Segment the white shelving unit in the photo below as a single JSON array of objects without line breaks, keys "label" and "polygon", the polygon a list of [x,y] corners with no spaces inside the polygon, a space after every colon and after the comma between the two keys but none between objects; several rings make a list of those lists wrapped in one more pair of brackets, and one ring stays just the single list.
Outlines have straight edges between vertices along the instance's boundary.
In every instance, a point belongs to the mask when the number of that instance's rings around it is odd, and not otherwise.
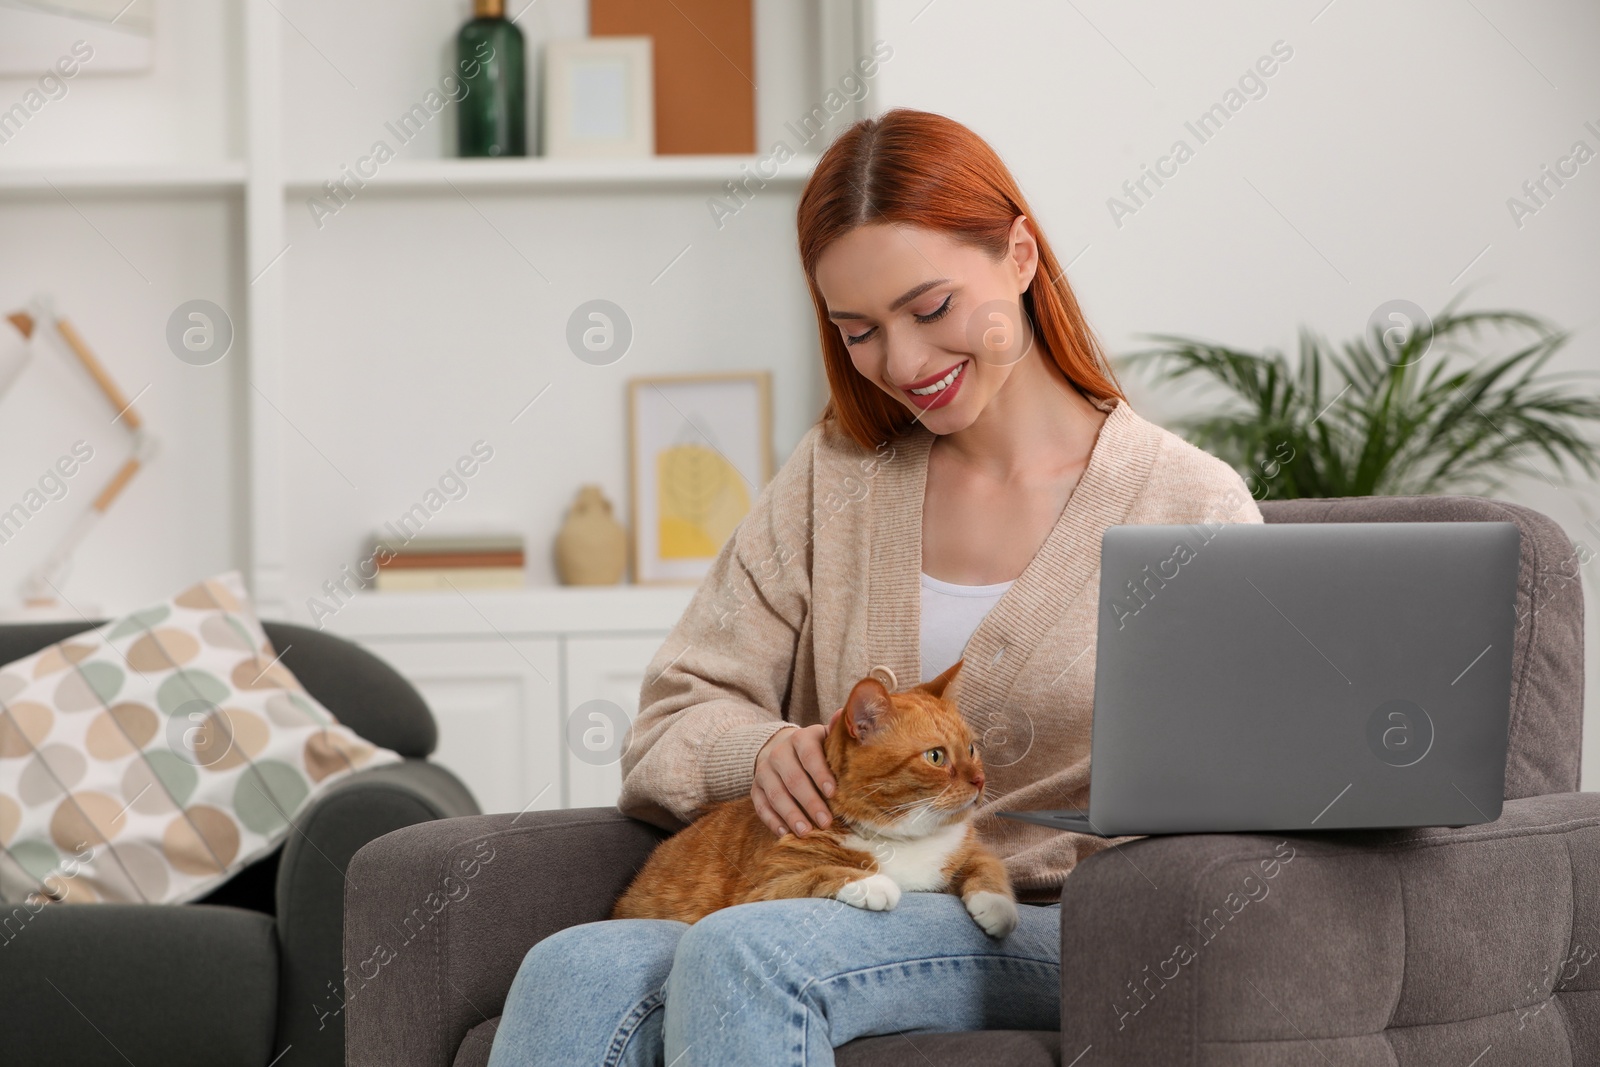
[{"label": "white shelving unit", "polygon": [[[381,299],[361,309],[359,296],[332,306],[325,298],[345,273],[332,267],[312,281],[296,262],[306,247],[330,258],[346,254],[331,234],[345,227],[345,217],[317,219],[305,209],[385,127],[377,119],[402,110],[414,91],[381,66],[362,73],[330,49],[310,46],[317,19],[308,5],[286,5],[282,14],[270,0],[243,0],[245,12],[248,174],[245,183],[250,373],[252,587],[264,605],[287,613],[295,604],[298,560],[320,553],[296,543],[311,514],[327,512],[285,488],[320,476],[338,508],[343,488],[307,457],[296,432],[274,399],[296,389],[296,327],[305,323],[303,334],[353,348],[369,338],[365,331],[342,332],[351,313],[377,318],[384,312]],[[665,289],[654,283],[712,229],[703,202],[718,196],[743,209],[729,182],[759,190],[755,212],[784,221],[776,245],[792,259],[792,204],[815,162],[815,152],[799,152],[775,169],[762,154],[613,160],[449,158],[450,128],[430,128],[360,187],[357,202],[376,248],[401,225],[440,240],[442,258],[474,254],[461,244],[444,248],[465,226],[500,259],[484,275],[489,286],[497,269],[555,289],[586,274],[603,290],[620,271],[601,255],[568,269],[590,252],[589,226],[622,257],[650,262],[629,283],[648,300]],[[827,65],[854,49],[862,15],[850,0],[757,0],[757,61],[773,71],[760,77],[758,149],[790,136],[780,117],[805,112],[835,75]],[[368,108],[359,120],[337,103],[324,110],[333,125],[347,122],[352,132],[338,144],[323,131],[308,140],[297,135],[320,100],[347,101],[346,76],[392,95],[392,105]],[[421,16],[433,37],[396,39],[395,55],[424,57],[446,43],[469,5],[460,12]],[[803,364],[815,341],[797,338],[789,370],[820,379],[817,369]],[[716,287],[748,283],[753,273],[734,256]],[[787,302],[794,319],[811,330],[801,288],[793,287]],[[674,216],[660,231],[688,230],[658,243],[648,218]],[[754,274],[794,281],[793,266],[774,263]],[[473,286],[465,283],[441,299],[470,303]],[[538,49],[538,29],[524,22],[531,53]],[[364,270],[369,251],[350,255],[350,268]],[[538,392],[539,382],[529,380],[519,406]],[[560,374],[593,369],[563,365],[551,381],[562,385]],[[773,175],[760,184],[744,181],[751,172]],[[510,299],[542,299],[539,287]],[[418,400],[413,394],[392,398],[397,407]],[[299,454],[300,464],[284,459],[286,445]],[[571,306],[603,292],[568,297]],[[619,483],[610,495],[625,510]],[[723,357],[736,366],[749,360],[732,354]],[[340,471],[338,482],[365,483]],[[615,425],[620,438],[622,407],[617,404]]]},{"label": "white shelving unit", "polygon": [[[0,227],[29,255],[0,261],[0,314],[49,291],[137,402],[163,449],[80,552],[63,592],[107,613],[138,607],[204,575],[240,567],[264,617],[311,623],[310,600],[363,553],[366,536],[419,500],[476,439],[493,443],[495,455],[442,517],[523,530],[530,548],[530,588],[508,594],[360,595],[328,627],[372,643],[423,688],[442,720],[442,755],[492,807],[526,804],[546,784],[538,805],[609,802],[616,770],[563,757],[560,723],[573,704],[600,695],[632,712],[644,666],[694,591],[688,587],[561,590],[543,553],[580,483],[598,482],[627,524],[624,383],[632,375],[761,368],[774,374],[776,452],[785,456],[825,399],[812,314],[794,251],[793,205],[827,137],[806,123],[870,47],[859,44],[870,21],[866,0],[756,0],[757,153],[620,160],[450,158],[454,129],[449,108],[386,163],[332,219],[307,209],[447,68],[451,39],[472,8],[467,0],[398,8],[371,0],[139,0],[156,5],[156,63],[147,76],[83,74],[0,150]],[[11,397],[0,421],[0,451],[22,471],[45,469],[87,418],[71,399],[72,372],[46,366],[34,397]],[[633,319],[635,344],[619,365],[595,368],[565,350],[565,320],[581,302],[613,299]],[[234,323],[233,349],[213,366],[184,365],[166,349],[167,316],[196,297],[221,305]],[[542,0],[519,13],[535,71],[542,41],[584,32],[586,0]],[[19,577],[72,509],[44,511],[0,556],[0,582]],[[110,426],[91,439],[109,458],[126,448],[120,429]],[[853,99],[829,121],[850,122],[866,105]],[[0,79],[0,93],[21,96],[27,79]]]},{"label": "white shelving unit", "polygon": [[[641,320],[673,315],[668,331],[642,329],[637,374],[766,366],[779,375],[778,449],[798,438],[824,396],[810,316],[793,258],[792,208],[824,138],[801,141],[793,121],[812,113],[854,62],[867,17],[865,0],[757,0],[757,154],[613,160],[449,158],[454,128],[449,108],[362,187],[359,209],[318,227],[305,205],[447,69],[449,44],[472,4],[455,0],[403,11],[368,0],[331,6],[308,0],[138,0],[156,7],[156,63],[147,76],[84,73],[0,149],[0,211],[28,217],[9,233],[31,253],[0,267],[0,289],[18,308],[37,291],[55,295],[119,378],[151,408],[166,450],[137,485],[149,508],[125,499],[107,525],[149,530],[150,516],[194,511],[197,495],[208,499],[206,518],[136,576],[95,538],[80,556],[76,579],[106,593],[107,607],[148,598],[202,567],[242,566],[265,615],[306,619],[305,601],[342,562],[353,559],[389,497],[414,497],[421,488],[388,486],[389,475],[447,463],[425,434],[386,442],[382,414],[441,397],[434,383],[394,387],[362,413],[325,401],[356,377],[360,331],[339,337],[339,325],[392,315],[373,277],[393,271],[425,276],[452,240],[451,281],[439,289],[437,307],[484,297],[473,313],[483,329],[464,343],[491,354],[488,375],[527,369],[503,350],[558,339],[562,307],[632,289]],[[626,512],[620,366],[607,381],[569,365],[515,383],[519,406],[549,383],[573,393],[559,414],[543,416],[551,440],[512,449],[519,464],[577,432],[600,433],[593,457],[615,506]],[[165,350],[164,314],[193,297],[213,300],[233,318],[235,342],[224,364],[202,370],[176,367]],[[535,72],[543,40],[584,32],[586,0],[541,0],[518,11]],[[539,483],[528,515],[501,485],[493,509],[537,541],[551,534],[576,485]],[[417,336],[443,333],[436,305],[422,300],[403,309],[419,326],[376,341],[392,351]],[[509,292],[496,282],[527,264],[542,273],[550,293]],[[394,451],[385,471],[348,471],[375,442]],[[709,331],[680,310],[695,299],[718,312]],[[412,231],[403,249],[366,239],[372,229]],[[539,324],[518,321],[514,300],[542,301]],[[385,369],[415,376],[419,357],[402,349]],[[715,221],[705,205],[717,197],[737,209],[731,225]],[[0,79],[0,93],[21,97],[31,79]],[[617,403],[597,420],[592,413],[600,385]],[[771,150],[781,139],[793,152],[773,173]],[[529,576],[534,583],[554,581],[542,558]],[[40,436],[26,418],[14,421],[19,439]],[[370,500],[326,499],[356,485]],[[752,358],[748,338],[756,330],[771,331]],[[217,413],[204,427],[190,415],[199,407]],[[852,100],[835,121],[851,121],[861,110]]]}]

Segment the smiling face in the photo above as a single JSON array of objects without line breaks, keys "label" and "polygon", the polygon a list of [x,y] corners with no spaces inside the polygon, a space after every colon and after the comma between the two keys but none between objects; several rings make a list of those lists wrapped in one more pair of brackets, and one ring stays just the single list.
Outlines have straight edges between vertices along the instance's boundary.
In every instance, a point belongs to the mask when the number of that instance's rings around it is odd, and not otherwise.
[{"label": "smiling face", "polygon": [[951,433],[971,425],[1033,346],[1033,336],[1018,302],[1033,279],[1039,260],[1038,247],[1025,218],[1018,216],[1012,224],[1007,251],[997,258],[981,248],[938,231],[905,225],[869,224],[856,227],[828,245],[817,259],[815,281],[857,371],[913,413],[934,433]]}]

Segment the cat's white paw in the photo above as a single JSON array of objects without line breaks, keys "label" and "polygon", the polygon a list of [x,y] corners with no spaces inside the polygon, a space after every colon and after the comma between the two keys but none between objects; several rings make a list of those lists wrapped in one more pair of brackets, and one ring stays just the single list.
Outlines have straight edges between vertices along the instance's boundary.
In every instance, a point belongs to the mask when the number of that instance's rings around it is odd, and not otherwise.
[{"label": "cat's white paw", "polygon": [[838,900],[862,909],[878,911],[892,910],[898,903],[902,892],[899,885],[891,878],[883,874],[874,874],[846,884],[835,894]]},{"label": "cat's white paw", "polygon": [[990,937],[1003,938],[1015,929],[1019,918],[1017,906],[1009,895],[989,891],[977,891],[964,898],[966,908],[973,919]]}]

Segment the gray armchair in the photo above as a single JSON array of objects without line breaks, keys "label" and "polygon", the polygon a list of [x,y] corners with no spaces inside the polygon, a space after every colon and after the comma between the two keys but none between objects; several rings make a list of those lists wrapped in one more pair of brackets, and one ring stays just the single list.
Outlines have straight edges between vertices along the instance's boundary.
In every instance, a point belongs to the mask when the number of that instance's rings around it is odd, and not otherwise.
[{"label": "gray armchair", "polygon": [[[1503,520],[1517,522],[1523,534],[1504,813],[1492,824],[1455,829],[1149,837],[1097,853],[1074,870],[1062,893],[1062,1032],[919,1033],[859,1039],[837,1050],[840,1065],[932,1067],[980,1062],[1026,1065],[1142,1065],[1600,1063],[1600,965],[1589,966],[1600,946],[1600,795],[1577,793],[1583,702],[1583,600],[1573,545],[1556,522],[1531,509],[1473,497],[1365,498],[1262,503],[1267,522]],[[662,833],[607,808],[454,819],[415,825],[381,837],[356,853],[346,894],[346,960],[383,960],[353,985],[347,1011],[348,1062],[354,1067],[483,1067],[510,983],[528,947],[564,926],[602,919]],[[414,934],[396,945],[395,925],[410,915]]]},{"label": "gray armchair", "polygon": [[[124,1067],[130,1063],[183,1067],[335,1067],[343,1063],[343,894],[349,860],[366,843],[400,827],[430,820],[476,814],[479,809],[467,789],[449,771],[426,761],[437,741],[436,724],[418,692],[385,662],[348,640],[288,623],[264,622],[265,631],[287,667],[337,718],[364,738],[406,756],[405,762],[356,772],[341,781],[299,815],[285,844],[194,904],[168,906],[104,904],[48,906],[31,917],[22,907],[0,910],[0,1061],[10,1067]],[[0,663],[9,663],[100,622],[0,626]]]}]

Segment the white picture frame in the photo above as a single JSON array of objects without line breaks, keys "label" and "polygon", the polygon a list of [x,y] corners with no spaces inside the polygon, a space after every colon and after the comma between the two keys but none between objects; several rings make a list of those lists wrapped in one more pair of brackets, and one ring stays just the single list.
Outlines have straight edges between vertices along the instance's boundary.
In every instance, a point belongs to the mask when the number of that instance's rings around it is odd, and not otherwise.
[{"label": "white picture frame", "polygon": [[546,46],[542,122],[545,156],[560,158],[640,158],[655,155],[653,53],[651,37],[619,36],[548,42]]},{"label": "white picture frame", "polygon": [[629,378],[628,383],[628,427],[631,567],[635,584],[698,584],[706,575],[721,548],[773,475],[771,372],[755,371]]}]

